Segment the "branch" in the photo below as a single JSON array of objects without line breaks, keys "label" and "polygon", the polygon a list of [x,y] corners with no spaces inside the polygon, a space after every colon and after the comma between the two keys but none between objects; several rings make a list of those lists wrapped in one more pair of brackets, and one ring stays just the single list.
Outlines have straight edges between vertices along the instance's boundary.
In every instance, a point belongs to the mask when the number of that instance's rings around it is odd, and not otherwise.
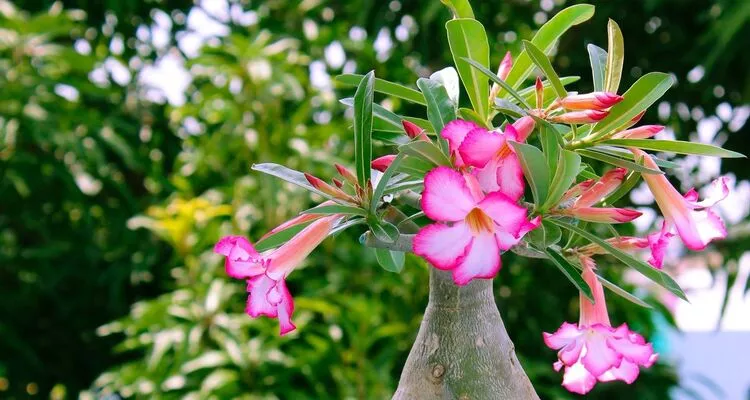
[{"label": "branch", "polygon": [[365,237],[364,244],[369,247],[380,248],[404,252],[412,252],[412,242],[415,235],[413,234],[401,234],[395,242],[385,242],[378,239],[369,231],[365,233]]}]

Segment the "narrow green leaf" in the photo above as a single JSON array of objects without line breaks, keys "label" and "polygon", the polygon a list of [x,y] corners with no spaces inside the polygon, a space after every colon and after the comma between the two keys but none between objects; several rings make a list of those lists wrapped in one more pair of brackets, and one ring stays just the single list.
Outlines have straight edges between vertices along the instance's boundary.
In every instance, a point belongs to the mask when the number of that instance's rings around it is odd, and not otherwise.
[{"label": "narrow green leaf", "polygon": [[413,156],[407,156],[401,163],[399,167],[399,171],[413,177],[422,178],[430,170],[434,168],[434,164],[424,160],[419,157]]},{"label": "narrow green leaf", "polygon": [[377,185],[374,190],[370,205],[370,212],[375,214],[377,207],[389,181],[393,175],[398,169],[401,162],[406,154],[401,151],[393,160],[381,177]]},{"label": "narrow green leaf", "polygon": [[608,46],[604,90],[608,92],[617,93],[619,86],[623,66],[624,56],[624,43],[622,33],[617,23],[613,20],[609,18],[608,25]]},{"label": "narrow green leaf", "polygon": [[611,107],[609,114],[595,125],[587,140],[590,141],[608,134],[629,121],[656,102],[674,83],[674,79],[671,75],[663,73],[653,72],[643,76],[634,83],[623,95],[623,100],[615,105]]},{"label": "narrow green leaf", "polygon": [[516,105],[510,102],[509,100],[500,98],[496,98],[494,101],[494,108],[501,113],[512,117],[517,119],[527,115],[526,111],[525,111]]},{"label": "narrow green leaf", "polygon": [[404,252],[388,250],[389,249],[374,248],[375,255],[378,262],[381,267],[387,271],[396,273],[400,273],[403,269],[405,260],[405,254]]},{"label": "narrow green leaf", "polygon": [[392,185],[387,186],[383,194],[385,195],[397,193],[402,191],[411,190],[415,190],[420,191],[423,185],[423,180],[419,179],[420,180],[411,180],[401,181]]},{"label": "narrow green leaf", "polygon": [[399,232],[397,227],[387,221],[383,221],[377,220],[372,214],[371,217],[367,219],[370,229],[374,236],[379,240],[387,243],[391,243],[397,240],[399,236]]},{"label": "narrow green leaf", "polygon": [[607,52],[603,49],[593,44],[589,44],[587,47],[592,71],[592,79],[595,91],[599,92],[604,90],[605,84],[606,65],[608,56]]},{"label": "narrow green leaf", "polygon": [[740,153],[724,149],[720,147],[708,144],[674,140],[636,139],[611,139],[602,143],[608,145],[626,147],[634,147],[646,150],[670,152],[681,154],[689,154],[705,156],[712,156],[726,158],[746,158],[746,156]]},{"label": "narrow green leaf", "polygon": [[590,149],[577,149],[576,152],[585,157],[586,157],[635,171],[648,174],[663,174],[662,171],[649,168],[631,161]]},{"label": "narrow green leaf", "polygon": [[578,173],[581,161],[580,156],[573,152],[563,149],[559,154],[557,170],[551,182],[549,192],[547,199],[541,210],[545,210],[552,206],[557,204],[567,189],[574,183]]},{"label": "narrow green leaf", "polygon": [[464,58],[464,62],[465,60],[469,65],[477,70],[496,83],[509,93],[513,97],[523,105],[526,109],[530,109],[531,107],[522,96],[517,93],[514,89],[485,66],[473,60]]},{"label": "narrow green leaf", "polygon": [[[531,42],[545,54],[549,55],[558,39],[569,29],[574,26],[586,21],[592,17],[594,13],[594,6],[587,4],[581,4],[566,8],[558,13],[553,17],[538,30]],[[532,72],[534,67],[530,57],[524,50],[514,61],[513,65],[506,81],[511,88],[518,88],[523,82]],[[501,96],[504,96],[503,91],[501,91]]]},{"label": "narrow green leaf", "polygon": [[528,144],[516,142],[510,142],[514,148],[521,164],[525,176],[530,185],[536,206],[542,205],[547,197],[549,177],[548,169],[544,155],[539,149],[534,146]]},{"label": "narrow green leaf", "polygon": [[574,286],[581,292],[592,302],[594,301],[591,289],[579,272],[569,261],[558,252],[551,248],[547,248],[543,251],[553,263]]},{"label": "narrow green leaf", "polygon": [[376,130],[374,129],[372,133],[372,138],[381,142],[392,145],[400,145],[408,143],[411,140],[404,133],[403,131],[381,130]]},{"label": "narrow green leaf", "polygon": [[540,136],[540,141],[542,145],[542,149],[545,156],[550,176],[554,176],[557,172],[559,160],[560,152],[563,145],[563,139],[557,130],[552,126],[548,124],[539,124]]},{"label": "narrow green leaf", "polygon": [[564,229],[571,231],[600,246],[611,255],[640,273],[677,296],[687,301],[687,297],[679,286],[668,274],[645,263],[616,248],[603,239],[596,235],[563,221],[554,219],[546,219]]},{"label": "narrow green leaf", "polygon": [[[405,86],[378,78],[375,78],[374,89],[377,92],[396,97],[418,104],[427,105],[423,95],[418,91]],[[335,81],[351,86],[358,86],[365,75],[355,74],[343,74],[335,77]]]},{"label": "narrow green leaf", "polygon": [[486,120],[489,114],[489,86],[486,78],[482,78],[481,74],[469,65],[467,60],[471,60],[489,69],[489,45],[486,33],[482,24],[475,19],[461,18],[446,22],[446,27],[450,49],[453,57],[454,63],[475,111],[479,114],[482,120]]},{"label": "narrow green leaf", "polygon": [[436,81],[424,78],[417,79],[417,85],[424,95],[427,102],[427,116],[435,132],[439,134],[442,130],[445,124],[456,119],[456,110],[443,85]]},{"label": "narrow green leaf", "polygon": [[[373,103],[372,108],[374,116],[380,120],[390,125],[391,127],[403,130],[402,119],[404,119],[414,123],[424,129],[430,132],[435,132],[429,121],[420,118],[408,117],[402,117],[383,107],[376,103]],[[339,100],[339,102],[349,107],[353,108],[354,104],[354,98],[344,98]]]},{"label": "narrow green leaf", "polygon": [[533,62],[540,68],[552,85],[558,98],[563,98],[567,96],[567,92],[559,77],[553,67],[547,55],[534,45],[532,42],[523,40],[523,45],[525,50]]},{"label": "narrow green leaf", "polygon": [[367,214],[366,210],[358,207],[353,206],[339,205],[322,205],[303,211],[302,214],[321,214],[325,215],[336,214],[340,214],[355,215],[366,216]]},{"label": "narrow green leaf", "polygon": [[278,164],[270,163],[253,164],[251,169],[257,171],[279,178],[290,183],[292,183],[305,189],[320,195],[326,198],[331,198],[331,196],[318,190],[309,184],[303,173]]},{"label": "narrow green leaf", "polygon": [[449,8],[453,14],[454,18],[474,18],[474,14],[471,6],[468,0],[441,0],[441,2]]},{"label": "narrow green leaf", "polygon": [[597,278],[602,284],[605,287],[614,293],[635,304],[645,308],[651,308],[653,307],[641,299],[630,293],[624,289],[609,281],[597,274]]},{"label": "narrow green leaf", "polygon": [[[625,159],[635,161],[635,157],[632,152],[623,148],[611,146],[600,145],[589,148],[596,151],[614,156]],[[674,168],[678,169],[683,167],[679,164],[652,156],[652,158],[656,163],[659,167],[666,168]]]},{"label": "narrow green leaf", "polygon": [[358,182],[361,187],[366,188],[371,175],[371,169],[370,165],[372,158],[372,152],[371,137],[373,113],[374,77],[374,72],[370,71],[361,81],[354,95],[354,133],[355,165]]},{"label": "narrow green leaf", "polygon": [[450,165],[450,161],[442,151],[431,142],[417,140],[398,147],[399,152],[410,156],[419,158],[430,163],[434,166],[444,165],[448,166]]},{"label": "narrow green leaf", "polygon": [[458,117],[464,120],[468,120],[474,122],[480,126],[488,128],[486,120],[482,120],[481,116],[471,109],[462,107],[458,109]]}]

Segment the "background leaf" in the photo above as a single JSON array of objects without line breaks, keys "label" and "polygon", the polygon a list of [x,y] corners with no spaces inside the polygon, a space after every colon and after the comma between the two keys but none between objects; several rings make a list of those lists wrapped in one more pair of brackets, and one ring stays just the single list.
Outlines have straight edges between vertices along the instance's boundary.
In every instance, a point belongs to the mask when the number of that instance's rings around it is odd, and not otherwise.
[{"label": "background leaf", "polygon": [[486,120],[489,114],[489,87],[487,79],[482,77],[480,73],[469,65],[466,59],[472,60],[485,67],[489,68],[489,46],[486,33],[482,24],[474,19],[461,18],[448,21],[446,26],[450,48],[456,68],[474,109],[482,120]]},{"label": "background leaf", "polygon": [[355,161],[356,173],[360,187],[367,188],[367,183],[370,179],[371,173],[370,165],[372,158],[372,148],[371,141],[373,110],[374,80],[374,72],[370,71],[361,81],[355,93],[354,100],[354,133]]}]

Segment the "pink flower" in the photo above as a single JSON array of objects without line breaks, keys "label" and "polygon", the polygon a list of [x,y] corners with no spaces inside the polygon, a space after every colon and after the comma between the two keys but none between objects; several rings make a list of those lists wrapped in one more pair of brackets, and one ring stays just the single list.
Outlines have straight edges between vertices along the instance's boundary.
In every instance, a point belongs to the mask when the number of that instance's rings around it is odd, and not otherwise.
[{"label": "pink flower", "polygon": [[614,329],[610,323],[602,286],[596,277],[593,260],[587,257],[580,257],[583,268],[582,276],[591,288],[594,300],[593,304],[581,293],[580,298],[580,319],[578,324],[565,323],[553,334],[547,333],[543,334],[545,344],[553,350],[558,350],[558,361],[554,363],[555,370],[559,372],[564,366],[563,387],[572,392],[585,395],[599,382],[618,380],[631,384],[639,376],[640,366],[648,368],[657,360],[658,354],[654,353],[652,345],[639,334],[630,330],[625,323]]},{"label": "pink flower", "polygon": [[490,132],[482,128],[474,129],[468,133],[459,148],[460,155],[465,164],[476,167],[475,174],[480,184],[481,188],[488,192],[500,191],[514,200],[520,199],[524,192],[524,177],[520,162],[514,150],[509,141],[517,141],[518,134],[513,125],[508,125],[503,133]]},{"label": "pink flower", "polygon": [[[498,78],[505,81],[510,72],[512,65],[512,56],[509,50],[505,55],[499,66],[497,73]],[[493,83],[490,93],[490,100],[491,102],[496,98],[500,91],[501,87],[497,83]]]},{"label": "pink flower", "polygon": [[609,113],[608,111],[592,110],[586,110],[582,111],[574,111],[550,117],[547,119],[553,122],[572,124],[585,124],[597,122],[606,117]]},{"label": "pink flower", "polygon": [[[648,260],[649,264],[658,269],[662,268],[665,254],[669,241],[674,234],[668,231],[668,226],[666,220],[659,231],[648,234],[645,238],[629,236],[620,236],[606,240],[612,245],[622,250],[629,251],[633,251],[643,249],[649,249],[651,255]],[[609,253],[596,244],[592,243],[578,249],[579,253],[588,255],[603,254]]]},{"label": "pink flower", "polygon": [[[729,191],[727,186],[725,177],[721,177],[714,181],[712,185],[711,195],[703,201],[698,202],[698,194],[693,188],[683,196],[672,186],[663,174],[643,174],[643,178],[646,182],[666,220],[670,227],[674,225],[683,242],[689,249],[699,251],[704,249],[712,240],[725,238],[727,234],[726,228],[721,218],[712,211],[711,207],[727,197]],[[637,159],[642,158],[645,166],[652,169],[659,169],[655,161],[646,153],[639,149],[631,148]]]},{"label": "pink flower", "polygon": [[651,137],[664,130],[664,126],[658,125],[645,125],[635,128],[629,129],[618,132],[611,136],[614,139],[646,139]]},{"label": "pink flower", "polygon": [[371,161],[371,166],[372,168],[381,172],[385,172],[390,165],[396,157],[396,155],[385,155]]},{"label": "pink flower", "polygon": [[595,204],[614,191],[622,182],[627,171],[622,168],[616,168],[609,171],[598,181],[589,180],[581,183],[568,190],[563,197],[563,201],[567,201],[574,197],[578,197],[570,207],[560,210],[561,214],[571,216],[585,221],[601,223],[619,223],[630,222],[643,214],[635,210],[623,208],[611,208],[591,207]]},{"label": "pink flower", "polygon": [[483,129],[478,125],[470,121],[456,119],[445,125],[440,134],[444,138],[448,141],[450,151],[453,158],[453,164],[457,167],[463,167],[464,163],[459,152],[459,148],[465,137],[471,130],[478,129]]},{"label": "pink flower", "polygon": [[527,210],[502,192],[494,192],[484,196],[475,177],[469,174],[463,175],[447,167],[442,166],[434,169],[424,177],[424,190],[421,201],[422,209],[429,218],[438,222],[422,228],[414,238],[413,247],[415,254],[423,257],[438,269],[452,271],[454,282],[458,285],[464,285],[477,278],[493,278],[501,268],[500,252],[509,249],[520,241],[523,235],[537,227],[541,221],[539,217],[529,221],[527,215]]},{"label": "pink flower", "polygon": [[225,267],[228,275],[234,278],[247,280],[247,289],[249,293],[246,309],[246,313],[254,318],[262,315],[279,319],[281,335],[285,335],[296,328],[290,319],[294,309],[293,299],[286,286],[285,279],[326,237],[340,217],[336,214],[317,219],[279,248],[259,254],[248,240],[239,236],[228,236],[221,239],[214,247],[214,252],[225,256]]},{"label": "pink flower", "polygon": [[564,107],[565,109],[572,110],[601,110],[606,109],[618,103],[623,100],[623,97],[614,93],[606,92],[591,92],[593,93],[570,95],[562,99],[556,101],[555,105]]}]

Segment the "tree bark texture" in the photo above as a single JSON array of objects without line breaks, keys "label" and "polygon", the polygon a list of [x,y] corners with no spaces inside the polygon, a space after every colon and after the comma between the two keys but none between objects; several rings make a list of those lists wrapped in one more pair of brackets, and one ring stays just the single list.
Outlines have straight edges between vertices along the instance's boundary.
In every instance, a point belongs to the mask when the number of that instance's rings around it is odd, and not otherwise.
[{"label": "tree bark texture", "polygon": [[514,346],[507,333],[494,299],[491,280],[476,280],[462,287],[455,285],[449,272],[431,269],[429,300],[417,337],[405,364],[394,400],[420,399],[499,400],[516,400],[539,399],[515,354]]}]

